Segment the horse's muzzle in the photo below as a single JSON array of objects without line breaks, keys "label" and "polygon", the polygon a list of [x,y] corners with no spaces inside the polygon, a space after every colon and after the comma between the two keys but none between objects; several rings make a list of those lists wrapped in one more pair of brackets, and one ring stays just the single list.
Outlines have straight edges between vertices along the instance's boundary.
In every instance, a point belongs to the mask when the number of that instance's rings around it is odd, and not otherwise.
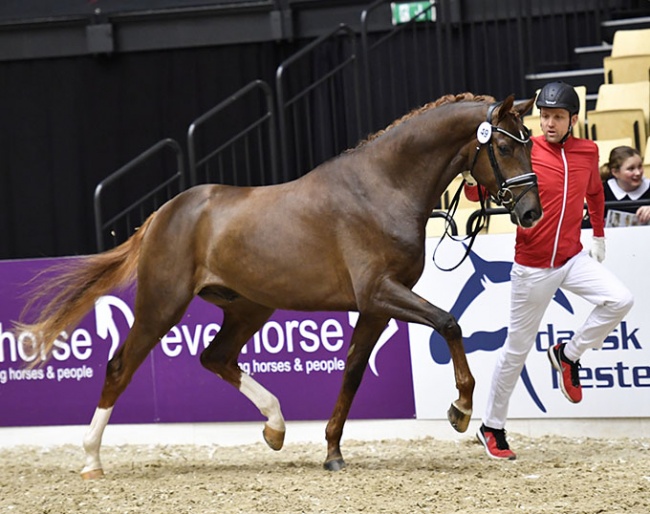
[{"label": "horse's muzzle", "polygon": [[520,216],[515,210],[510,213],[512,223],[520,226],[523,228],[531,228],[536,225],[538,221],[542,219],[543,213],[541,208],[532,208],[525,210]]}]

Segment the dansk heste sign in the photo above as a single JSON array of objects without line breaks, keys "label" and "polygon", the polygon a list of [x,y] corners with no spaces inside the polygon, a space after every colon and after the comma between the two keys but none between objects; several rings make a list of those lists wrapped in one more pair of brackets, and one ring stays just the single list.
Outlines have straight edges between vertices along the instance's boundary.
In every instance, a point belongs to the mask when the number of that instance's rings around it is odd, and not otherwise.
[{"label": "dansk heste sign", "polygon": [[[87,424],[100,396],[107,362],[124,339],[133,321],[132,292],[119,292],[100,298],[94,308],[70,334],[62,333],[55,345],[51,359],[42,366],[29,369],[27,365],[42,358],[30,345],[31,333],[13,334],[12,328],[25,303],[26,283],[39,271],[57,263],[56,259],[0,262],[0,426]],[[200,366],[199,356],[221,327],[221,310],[196,298],[180,322],[162,339],[136,373],[130,385],[117,403],[111,422],[121,423],[229,421],[251,421],[264,419],[252,404],[237,390]],[[302,312],[277,311],[258,333],[246,344],[239,358],[240,367],[277,396],[287,420],[329,419],[338,394],[356,313]],[[350,418],[412,418],[415,414],[407,325],[391,321],[376,348],[350,413]]]},{"label": "dansk heste sign", "polygon": [[[559,390],[558,377],[548,362],[547,349],[551,346],[571,339],[593,308],[591,304],[567,291],[559,289],[545,313],[532,348],[509,404],[509,418],[533,418],[650,417],[650,320],[647,315],[650,304],[650,277],[647,272],[647,256],[650,252],[650,228],[646,227],[606,228],[607,257],[603,264],[629,287],[636,299],[633,308],[604,341],[601,349],[589,351],[582,356],[579,374],[583,390],[583,400],[578,404],[569,404]],[[443,273],[434,266],[428,266],[414,290],[441,307],[452,310],[457,317],[463,330],[464,344],[470,367],[476,379],[474,398],[475,417],[483,414],[498,352],[507,337],[510,296],[510,273],[514,252],[514,233],[478,237],[472,249],[472,256],[451,273]],[[411,351],[418,418],[438,418],[445,399],[454,393],[452,383],[442,378],[451,374],[447,354],[429,329],[410,324]],[[437,252],[455,263],[462,256],[463,248],[441,248]],[[591,243],[591,229],[582,232],[583,246],[589,250]],[[437,241],[429,239],[427,247],[430,257]],[[420,342],[430,337],[429,345]],[[434,386],[439,394],[430,394]]]}]

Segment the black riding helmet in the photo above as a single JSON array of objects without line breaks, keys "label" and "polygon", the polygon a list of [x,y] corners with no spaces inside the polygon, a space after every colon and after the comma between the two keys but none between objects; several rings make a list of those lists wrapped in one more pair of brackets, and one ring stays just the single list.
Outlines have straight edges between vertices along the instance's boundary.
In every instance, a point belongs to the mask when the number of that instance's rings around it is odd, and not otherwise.
[{"label": "black riding helmet", "polygon": [[545,85],[541,90],[536,99],[536,106],[539,108],[543,107],[550,108],[562,108],[568,110],[571,116],[579,112],[580,102],[577,94],[574,88],[570,85],[563,82],[552,82]]},{"label": "black riding helmet", "polygon": [[[536,106],[539,108],[561,108],[567,110],[571,116],[578,114],[580,107],[580,103],[579,98],[575,90],[571,85],[559,81],[549,83],[544,86],[539,93],[536,100]],[[564,143],[572,132],[572,125],[570,122],[568,130],[560,142]]]}]

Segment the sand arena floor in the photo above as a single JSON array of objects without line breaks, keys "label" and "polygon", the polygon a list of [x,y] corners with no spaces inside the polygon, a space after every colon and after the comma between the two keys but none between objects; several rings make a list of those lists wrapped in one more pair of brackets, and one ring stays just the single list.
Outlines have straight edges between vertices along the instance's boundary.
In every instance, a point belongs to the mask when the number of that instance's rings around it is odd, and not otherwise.
[{"label": "sand arena floor", "polygon": [[509,433],[509,441],[520,457],[515,461],[502,462],[488,459],[472,434],[455,442],[424,438],[411,440],[345,441],[342,447],[348,468],[335,474],[324,470],[325,444],[291,443],[276,453],[261,443],[230,447],[211,445],[139,445],[107,446],[101,450],[106,477],[93,481],[83,481],[78,474],[84,462],[81,447],[69,445],[44,447],[18,446],[0,449],[0,513],[29,514],[114,513],[182,514],[187,513],[436,513],[564,513],[577,514],[650,513],[650,439],[585,439],[550,436],[535,438]]}]

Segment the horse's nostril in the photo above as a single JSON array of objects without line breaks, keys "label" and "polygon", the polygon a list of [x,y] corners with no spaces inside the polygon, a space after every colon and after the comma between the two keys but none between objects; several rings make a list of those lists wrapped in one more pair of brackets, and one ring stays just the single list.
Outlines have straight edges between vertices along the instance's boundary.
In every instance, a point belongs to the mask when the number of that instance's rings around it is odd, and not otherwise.
[{"label": "horse's nostril", "polygon": [[522,223],[523,221],[524,226],[530,226],[541,217],[541,213],[536,209],[532,209],[525,212],[522,218]]}]

